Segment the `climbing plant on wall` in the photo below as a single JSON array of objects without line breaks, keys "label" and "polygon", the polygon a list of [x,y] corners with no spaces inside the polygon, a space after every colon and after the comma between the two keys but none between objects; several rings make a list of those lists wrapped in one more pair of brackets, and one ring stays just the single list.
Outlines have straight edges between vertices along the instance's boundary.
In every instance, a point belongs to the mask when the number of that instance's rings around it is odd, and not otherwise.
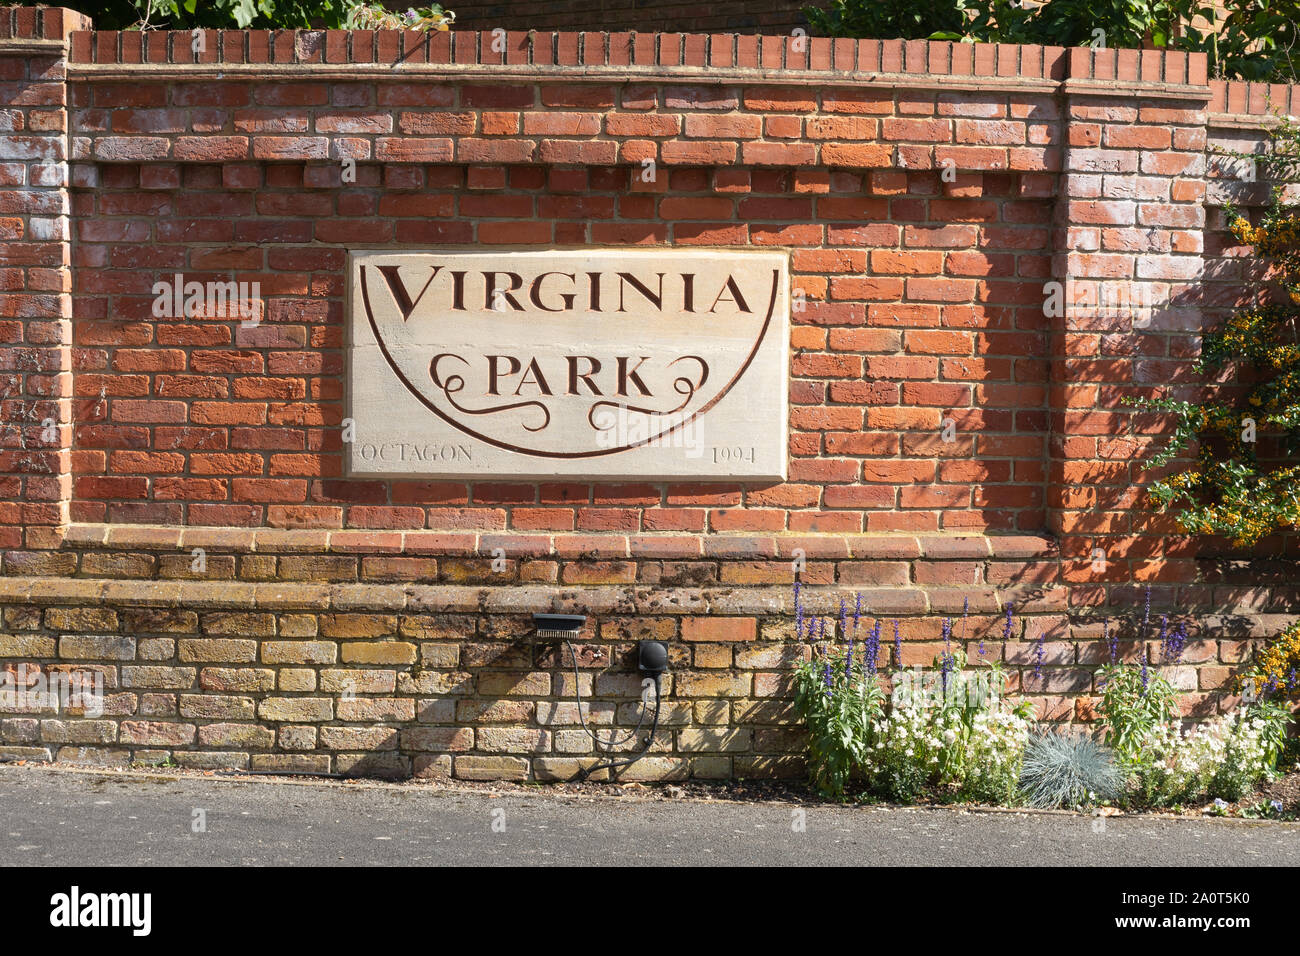
[{"label": "climbing plant on wall", "polygon": [[[1257,160],[1263,173],[1275,182],[1271,202],[1257,224],[1228,208],[1231,233],[1262,260],[1244,305],[1203,338],[1198,370],[1224,380],[1207,401],[1193,402],[1163,398],[1136,400],[1139,407],[1173,413],[1176,422],[1171,442],[1153,458],[1153,465],[1165,466],[1185,448],[1195,447],[1194,462],[1157,482],[1149,490],[1155,502],[1165,508],[1178,508],[1176,518],[1185,532],[1224,536],[1240,546],[1252,545],[1273,532],[1300,527],[1300,339],[1297,322],[1300,317],[1300,214],[1286,200],[1285,183],[1296,181],[1300,163],[1300,128],[1284,120],[1271,135],[1271,151]],[[1237,371],[1237,383],[1219,373]]]}]

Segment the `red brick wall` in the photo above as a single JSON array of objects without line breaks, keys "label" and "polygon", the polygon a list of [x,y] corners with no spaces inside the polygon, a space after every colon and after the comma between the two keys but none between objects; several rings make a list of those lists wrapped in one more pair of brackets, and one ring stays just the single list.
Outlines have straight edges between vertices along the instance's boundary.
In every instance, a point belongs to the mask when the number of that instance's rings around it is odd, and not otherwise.
[{"label": "red brick wall", "polygon": [[[11,308],[72,318],[71,347],[14,353],[38,372],[10,382],[30,421],[55,420],[59,448],[25,435],[10,463],[11,528],[58,528],[64,521],[599,532],[1058,532],[1069,556],[1106,549],[1124,578],[1167,549],[1134,538],[1170,528],[1137,509],[1135,455],[1163,423],[1127,413],[1120,400],[1187,379],[1205,297],[1193,288],[1204,268],[1209,112],[1249,116],[1263,106],[1259,89],[1206,82],[1202,58],[1152,53],[736,36],[517,35],[495,53],[488,34],[210,32],[196,54],[186,34],[72,33],[68,82],[60,60],[10,59],[18,117],[10,154],[44,164],[67,149],[70,184],[40,185],[28,200],[70,206],[68,220],[16,221],[12,236],[35,254],[69,258],[68,273],[15,272],[15,281],[67,287],[13,299]],[[339,441],[343,250],[355,243],[403,246],[525,244],[771,245],[792,250],[795,282],[809,306],[794,317],[791,480],[780,487],[342,481]],[[147,314],[153,282],[174,272],[262,283],[267,322],[252,330],[222,317],[156,322]],[[1163,304],[1154,317],[1056,320],[1043,314],[1043,279],[1126,282],[1154,291]],[[304,81],[294,63],[353,63],[341,77]],[[8,12],[7,32],[37,35],[36,13]],[[28,327],[27,345],[67,334],[57,325]],[[628,63],[661,73],[652,83],[621,80]],[[339,159],[360,162],[358,183],[339,184]],[[48,14],[52,44],[68,34],[59,15]],[[646,159],[659,164],[652,184],[634,175]],[[158,64],[150,78],[129,74],[135,60]],[[425,78],[394,80],[389,60]],[[953,420],[958,441],[938,440],[943,419]],[[565,79],[566,63],[584,66],[582,82]],[[26,168],[10,164],[11,180],[28,184]]]},{"label": "red brick wall", "polygon": [[[1033,531],[1044,527],[1047,338],[1039,305],[1024,302],[1026,288],[1049,274],[1047,201],[1013,195],[1013,175],[969,175],[948,191],[933,172],[804,174],[778,169],[665,168],[663,188],[644,192],[628,167],[362,166],[356,186],[312,185],[336,170],[291,163],[269,165],[101,165],[95,188],[75,189],[73,520],[290,527],[445,528],[530,531]],[[793,250],[794,282],[815,303],[796,319],[790,481],[780,486],[671,483],[625,484],[345,480],[341,450],[344,265],[349,244],[779,245]],[[189,279],[260,282],[267,321],[254,329],[226,316],[154,320],[151,287],[177,271]],[[153,87],[97,87],[97,102],[152,103]],[[397,122],[429,126],[457,113],[402,110]],[[953,417],[961,440],[945,445],[938,434],[942,417]],[[108,111],[87,108],[76,115],[87,125]],[[564,124],[599,115],[563,112]],[[257,111],[233,109],[235,125]]]},{"label": "red brick wall", "polygon": [[[10,465],[29,512],[11,514],[32,544],[62,521],[247,526],[601,533],[1058,533],[1068,561],[1065,580],[1093,581],[1095,548],[1110,556],[1107,581],[1129,581],[1153,563],[1186,580],[1169,522],[1140,509],[1141,453],[1165,423],[1127,411],[1123,399],[1187,381],[1205,305],[1203,253],[1237,254],[1206,230],[1207,134],[1219,114],[1246,130],[1264,103],[1253,87],[1206,83],[1203,58],[1132,51],[730,36],[511,33],[498,53],[489,34],[207,32],[197,54],[187,34],[71,33],[68,83],[37,86],[18,148],[70,152],[67,233],[67,296],[23,299],[32,309],[56,305],[73,318],[70,347],[15,360],[67,363],[56,383],[76,400],[29,411],[55,410],[62,451],[34,441]],[[795,287],[808,302],[793,318],[791,480],[779,486],[346,480],[341,457],[343,273],[346,248],[357,244],[390,247],[625,244],[763,246],[791,250]],[[266,321],[252,329],[224,316],[156,321],[150,314],[153,283],[174,275],[261,283]],[[1151,292],[1160,305],[1146,317],[1043,314],[1046,280],[1083,288],[1112,282]],[[303,80],[297,63],[352,64],[330,79]],[[339,160],[357,160],[357,182],[340,183]],[[67,96],[67,112],[38,109],[40,97]],[[37,399],[48,378],[28,376],[21,384]],[[653,72],[627,83],[625,63]],[[658,165],[651,183],[637,175],[648,160]],[[421,77],[395,77],[389,61]],[[156,63],[147,77],[129,65]]]},{"label": "red brick wall", "polygon": [[[762,85],[741,79],[680,84],[411,82],[369,78],[331,84],[268,77],[257,83],[118,82],[89,76],[72,89],[75,371],[73,520],[236,525],[607,532],[1029,532],[1045,528],[1048,344],[1040,284],[1051,275],[1052,172],[1060,166],[1060,117],[1050,93],[1001,89],[982,93]],[[807,309],[795,316],[790,481],[783,486],[343,481],[340,439],[344,251],[355,245],[752,245],[788,248]],[[174,274],[261,282],[268,322],[252,331],[225,317],[157,322],[150,316],[153,283]],[[690,36],[650,51],[659,62],[744,62],[760,50]],[[152,57],[132,35],[87,34],[77,57],[89,63]],[[836,49],[837,63],[856,69],[902,69],[903,44],[850,44]],[[456,33],[446,57],[489,59],[488,38]],[[1017,68],[1045,77],[1061,70],[1062,52],[1036,53]],[[803,51],[792,40],[776,53],[831,64],[825,40]],[[962,47],[947,44],[920,68],[961,68]],[[582,57],[617,62],[620,47],[583,38]],[[360,160],[358,182],[344,187],[332,156]],[[660,164],[653,183],[638,176],[646,158]],[[981,52],[963,69],[993,71]],[[959,434],[951,443],[939,437],[946,418]],[[536,42],[520,58],[537,60]]]}]

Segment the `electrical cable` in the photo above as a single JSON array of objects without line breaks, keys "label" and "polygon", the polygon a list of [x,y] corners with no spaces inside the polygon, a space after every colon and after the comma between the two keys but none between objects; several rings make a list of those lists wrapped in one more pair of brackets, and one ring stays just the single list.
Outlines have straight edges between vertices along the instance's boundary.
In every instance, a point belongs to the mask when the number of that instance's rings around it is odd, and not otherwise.
[{"label": "electrical cable", "polygon": [[[571,654],[579,721],[583,729],[593,741],[597,752],[611,753],[613,747],[636,738],[643,728],[648,707],[642,703],[641,714],[636,726],[629,734],[604,742],[587,726],[583,712],[580,677],[576,649],[570,640],[565,639]],[[627,758],[611,762],[600,761],[589,767],[582,769],[572,778],[573,782],[583,782],[592,774],[602,770],[611,770],[630,765],[640,759],[648,750],[656,734],[662,705],[661,674],[656,674],[654,678],[655,702],[651,729],[639,751]]]},{"label": "electrical cable", "polygon": [[579,718],[582,728],[596,744],[596,749],[610,751],[613,747],[626,742],[635,738],[643,726],[645,717],[645,710],[643,706],[641,718],[635,729],[628,734],[620,738],[602,742],[596,734],[587,727],[583,714],[581,688],[576,649],[570,641],[565,639],[571,653],[575,683],[575,693]]},{"label": "electrical cable", "polygon": [[611,770],[630,765],[643,757],[654,739],[657,729],[662,698],[660,688],[660,675],[656,675],[654,680],[655,692],[655,706],[651,730],[646,737],[642,748],[629,758],[614,762],[605,764],[598,763],[582,770],[572,779],[576,782],[582,782],[590,775],[602,770]]}]

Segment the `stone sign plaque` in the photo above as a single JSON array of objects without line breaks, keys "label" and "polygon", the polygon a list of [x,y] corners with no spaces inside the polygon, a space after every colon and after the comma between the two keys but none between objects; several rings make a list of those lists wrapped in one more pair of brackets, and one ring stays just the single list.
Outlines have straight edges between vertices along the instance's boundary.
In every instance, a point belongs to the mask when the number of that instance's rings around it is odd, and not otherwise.
[{"label": "stone sign plaque", "polygon": [[597,249],[578,251],[514,251],[352,252],[349,275],[348,417],[343,436],[351,475],[510,478],[782,480],[786,477],[789,349],[787,255],[766,251]]}]

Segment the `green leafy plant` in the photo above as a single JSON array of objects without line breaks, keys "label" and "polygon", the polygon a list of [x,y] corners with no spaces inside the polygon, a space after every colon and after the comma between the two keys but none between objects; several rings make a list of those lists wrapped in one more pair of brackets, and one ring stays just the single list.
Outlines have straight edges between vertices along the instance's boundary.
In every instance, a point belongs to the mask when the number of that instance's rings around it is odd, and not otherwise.
[{"label": "green leafy plant", "polygon": [[861,765],[871,738],[871,728],[879,718],[883,703],[883,696],[874,675],[867,676],[859,666],[854,674],[848,671],[848,651],[832,652],[801,663],[795,673],[795,706],[809,730],[808,757],[811,783],[820,793],[834,799],[842,799],[855,769]]},{"label": "green leafy plant", "polygon": [[1123,791],[1124,775],[1117,767],[1110,751],[1085,734],[1059,733],[1055,729],[1031,735],[1026,746],[1020,775],[1019,786],[1027,803],[1038,808],[1076,808],[1091,804],[1115,800]]},{"label": "green leafy plant", "polygon": [[[1196,0],[1177,0],[1169,5],[1176,16],[1174,27],[1180,31],[1170,39],[1170,45],[1181,50],[1206,53],[1211,75],[1260,81],[1295,82],[1300,70],[1300,3],[1295,0],[1226,0],[1221,6]],[[1194,20],[1205,25],[1203,29],[1195,26]]]},{"label": "green leafy plant", "polygon": [[1139,668],[1120,664],[1109,664],[1100,669],[1098,681],[1103,695],[1099,710],[1104,723],[1104,741],[1111,749],[1119,766],[1127,769],[1138,768],[1151,757],[1144,747],[1156,727],[1172,722],[1178,715],[1176,692],[1168,680],[1144,663]]},{"label": "green leafy plant", "polygon": [[897,671],[893,675],[893,692],[888,703],[873,670],[859,661],[850,666],[850,650],[831,647],[800,664],[795,671],[795,708],[807,726],[810,783],[825,796],[843,800],[857,781],[867,794],[906,804],[928,796],[940,799],[1003,804],[1014,801],[1031,706],[1027,700],[1010,707],[999,696],[1006,679],[997,665],[967,671],[964,652],[956,651],[934,660],[930,673]]},{"label": "green leafy plant", "polygon": [[1285,706],[1266,700],[1257,701],[1183,731],[1172,685],[1145,664],[1140,668],[1114,664],[1104,668],[1101,712],[1106,742],[1114,751],[1117,765],[1126,777],[1126,802],[1144,806],[1169,807],[1213,797],[1238,801],[1262,780],[1272,778],[1285,746],[1291,715]]},{"label": "green leafy plant", "polygon": [[[1279,757],[1284,748],[1287,732],[1292,716],[1288,708],[1272,701],[1262,700],[1238,709],[1234,715],[1229,715],[1222,749],[1212,748],[1212,756],[1223,755],[1213,769],[1204,788],[1209,796],[1238,801],[1254,790],[1261,779],[1272,779]],[[1212,734],[1214,728],[1211,724],[1207,729]]]},{"label": "green leafy plant", "polygon": [[972,42],[1024,43],[1121,48],[1166,48],[1207,54],[1212,75],[1289,83],[1296,79],[1299,65],[1297,33],[1300,28],[1300,0],[1225,0],[1220,7],[1197,0],[1050,0],[1031,7],[1012,0],[941,0],[920,4],[899,0],[832,0],[828,6],[805,8],[804,13],[815,30],[829,35],[890,39],[942,39]]},{"label": "green leafy plant", "polygon": [[355,0],[201,0],[134,0],[139,16],[137,24],[140,28],[165,27],[169,29],[216,28],[309,28],[313,26],[332,28],[342,27],[350,7]]},{"label": "green leafy plant", "polygon": [[410,8],[403,12],[392,12],[385,9],[380,4],[361,2],[352,7],[345,22],[345,27],[349,29],[398,29],[444,31],[449,29],[456,15],[437,4],[421,8]]},{"label": "green leafy plant", "polygon": [[1180,731],[1176,722],[1155,727],[1144,743],[1149,758],[1138,766],[1130,797],[1134,802],[1152,806],[1166,806],[1199,801],[1209,798],[1236,801],[1252,791],[1260,781],[1273,778],[1290,719],[1289,711],[1276,704],[1261,701],[1209,720],[1186,732]]},{"label": "green leafy plant", "polygon": [[447,30],[456,16],[438,4],[398,12],[387,10],[379,0],[62,0],[60,5],[92,15],[97,29],[166,29],[187,30],[195,28],[316,29],[396,29]]},{"label": "green leafy plant", "polygon": [[967,18],[962,0],[938,0],[932,3],[917,3],[912,0],[833,0],[825,9],[809,7],[802,10],[815,31],[833,36],[916,39],[935,37],[940,34],[950,35],[959,34],[964,30]]},{"label": "green leafy plant", "polygon": [[1294,815],[1286,811],[1282,802],[1276,799],[1259,801],[1241,809],[1239,815],[1246,819],[1261,819],[1290,820],[1294,819]]}]

